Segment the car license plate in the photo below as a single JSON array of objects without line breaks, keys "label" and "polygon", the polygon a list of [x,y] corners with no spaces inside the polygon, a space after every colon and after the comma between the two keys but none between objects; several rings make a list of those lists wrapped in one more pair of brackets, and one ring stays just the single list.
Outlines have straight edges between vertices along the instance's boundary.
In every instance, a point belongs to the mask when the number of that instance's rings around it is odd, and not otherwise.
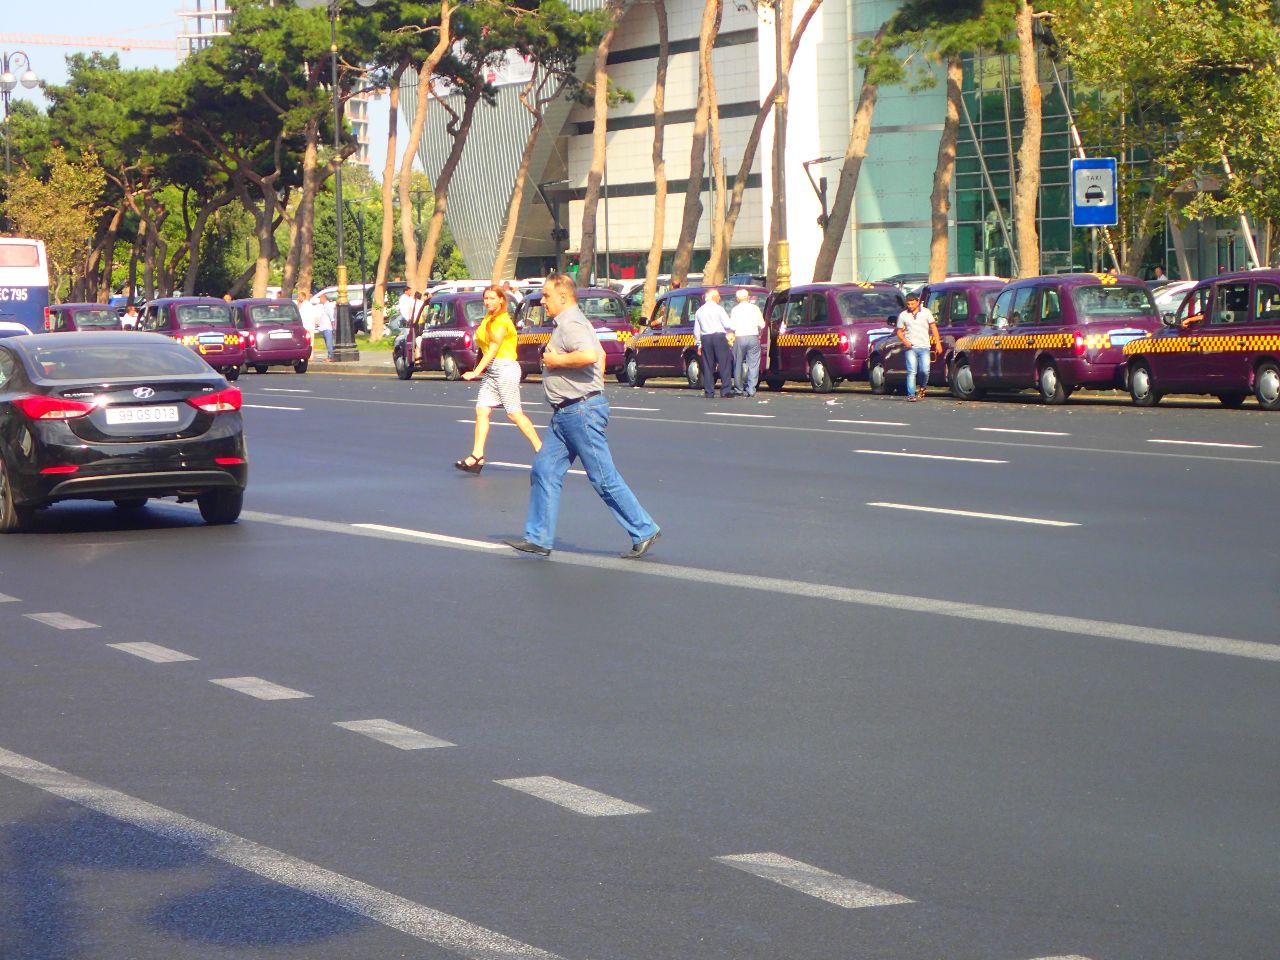
[{"label": "car license plate", "polygon": [[1122,329],[1110,331],[1109,338],[1112,346],[1122,346],[1134,340],[1147,336],[1147,332],[1139,329]]},{"label": "car license plate", "polygon": [[292,339],[293,335],[290,331],[284,330],[272,330],[268,336],[272,339]]},{"label": "car license plate", "polygon": [[178,407],[174,406],[148,406],[146,407],[107,407],[106,412],[106,420],[109,425],[118,425],[156,423],[174,423],[179,421]]}]

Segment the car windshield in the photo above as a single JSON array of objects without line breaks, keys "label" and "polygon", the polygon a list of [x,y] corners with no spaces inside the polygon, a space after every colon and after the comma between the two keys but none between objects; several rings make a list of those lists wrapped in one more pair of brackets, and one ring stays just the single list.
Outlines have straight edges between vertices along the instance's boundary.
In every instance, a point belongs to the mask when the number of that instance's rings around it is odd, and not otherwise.
[{"label": "car windshield", "polygon": [[112,308],[97,309],[81,311],[75,314],[76,327],[82,330],[97,329],[117,329],[121,326],[119,316]]},{"label": "car windshield", "polygon": [[483,319],[485,315],[485,306],[482,299],[477,298],[463,302],[463,311],[465,319],[469,322],[477,322]]},{"label": "car windshield", "polygon": [[896,316],[903,308],[901,299],[898,295],[885,291],[873,290],[861,291],[845,291],[837,297],[840,314],[847,319],[884,319]]},{"label": "car windshield", "polygon": [[183,304],[176,307],[176,313],[179,324],[183,328],[222,327],[232,327],[230,308],[224,304]]},{"label": "car windshield", "polygon": [[293,303],[287,304],[274,304],[250,307],[248,312],[251,323],[255,326],[271,326],[275,325],[301,322],[297,308]]},{"label": "car windshield", "polygon": [[1079,286],[1072,288],[1071,295],[1078,316],[1085,319],[1109,320],[1131,317],[1151,317],[1159,314],[1146,285],[1116,285]]},{"label": "car windshield", "polygon": [[175,343],[146,342],[137,344],[42,346],[27,351],[36,379],[58,381],[103,381],[117,379],[169,376],[208,376],[210,367],[192,351]]},{"label": "car windshield", "polygon": [[586,316],[594,320],[622,320],[626,315],[626,310],[622,300],[614,297],[595,296],[579,298],[578,305]]}]

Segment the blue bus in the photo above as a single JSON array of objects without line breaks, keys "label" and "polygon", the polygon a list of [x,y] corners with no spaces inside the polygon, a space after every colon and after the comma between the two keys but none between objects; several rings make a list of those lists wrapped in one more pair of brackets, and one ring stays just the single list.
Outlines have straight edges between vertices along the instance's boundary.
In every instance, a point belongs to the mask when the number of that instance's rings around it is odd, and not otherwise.
[{"label": "blue bus", "polygon": [[49,277],[45,246],[41,240],[13,237],[0,237],[0,328],[14,329],[18,323],[31,332],[42,332],[49,300]]}]

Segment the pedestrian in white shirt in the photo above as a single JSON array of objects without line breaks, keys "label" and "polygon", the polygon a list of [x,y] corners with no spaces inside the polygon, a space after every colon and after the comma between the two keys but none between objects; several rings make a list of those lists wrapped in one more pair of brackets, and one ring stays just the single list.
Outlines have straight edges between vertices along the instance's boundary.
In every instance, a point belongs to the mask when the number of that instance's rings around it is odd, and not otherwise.
[{"label": "pedestrian in white shirt", "polygon": [[732,379],[732,354],[727,336],[729,316],[720,304],[720,293],[716,288],[709,288],[706,293],[704,302],[694,314],[694,336],[698,351],[705,398],[715,397],[716,374],[719,373],[722,398],[734,397]]},{"label": "pedestrian in white shirt", "polygon": [[402,324],[407,327],[416,320],[416,313],[421,303],[420,299],[416,299],[412,288],[407,287],[398,300],[397,305],[397,311],[402,319]]},{"label": "pedestrian in white shirt", "polygon": [[760,335],[766,324],[762,311],[750,298],[750,292],[739,288],[736,292],[736,303],[729,314],[729,325],[734,335],[733,352],[735,386],[738,394],[750,397],[755,395],[758,383],[761,358]]},{"label": "pedestrian in white shirt", "polygon": [[295,302],[303,326],[309,340],[314,338],[316,331],[316,308],[310,301],[309,291],[301,289],[295,292]]},{"label": "pedestrian in white shirt", "polygon": [[934,351],[941,357],[942,345],[938,329],[932,312],[921,305],[919,294],[914,293],[906,295],[906,309],[901,312],[898,318],[895,331],[904,348],[907,374],[908,401],[918,401],[925,398],[930,371],[930,342]]},{"label": "pedestrian in white shirt", "polygon": [[317,330],[325,341],[327,356],[323,359],[327,362],[333,361],[334,331],[336,320],[336,304],[330,301],[325,293],[321,293],[318,297],[316,320]]}]

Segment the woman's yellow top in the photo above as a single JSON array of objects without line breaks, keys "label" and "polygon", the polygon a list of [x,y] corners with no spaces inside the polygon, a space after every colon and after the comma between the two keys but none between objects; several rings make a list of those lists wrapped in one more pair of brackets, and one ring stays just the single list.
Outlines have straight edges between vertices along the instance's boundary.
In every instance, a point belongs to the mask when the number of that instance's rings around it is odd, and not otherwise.
[{"label": "woman's yellow top", "polygon": [[492,342],[498,339],[498,335],[501,330],[501,340],[495,360],[517,360],[517,344],[518,336],[516,328],[506,309],[493,316],[486,316],[479,326],[476,333],[476,341],[482,356],[487,352]]}]

